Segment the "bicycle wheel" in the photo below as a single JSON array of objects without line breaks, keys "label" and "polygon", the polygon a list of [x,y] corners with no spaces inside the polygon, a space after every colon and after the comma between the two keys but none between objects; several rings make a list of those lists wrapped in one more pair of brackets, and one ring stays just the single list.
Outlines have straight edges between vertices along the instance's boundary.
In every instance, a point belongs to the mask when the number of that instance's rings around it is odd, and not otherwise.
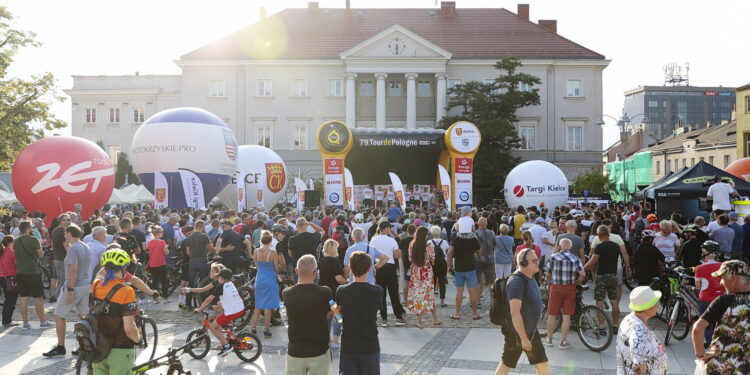
[{"label": "bicycle wheel", "polygon": [[210,349],[210,339],[204,329],[197,329],[189,333],[187,337],[187,343],[194,342],[192,341],[197,340],[193,344],[189,345],[185,348],[186,352],[192,357],[196,359],[202,359],[209,353]]},{"label": "bicycle wheel", "polygon": [[238,292],[243,301],[245,314],[240,318],[234,321],[238,323],[235,327],[235,331],[240,331],[246,327],[251,320],[254,308],[255,308],[255,296],[254,289],[246,284],[245,286],[238,288]]},{"label": "bicycle wheel", "polygon": [[166,298],[174,292],[181,283],[181,278],[179,268],[173,266],[167,269],[167,291],[168,295],[162,297]]},{"label": "bicycle wheel", "polygon": [[47,290],[49,290],[49,289],[51,285],[51,273],[48,267],[42,267],[41,269],[41,273],[43,288]]},{"label": "bicycle wheel", "polygon": [[244,362],[253,362],[262,354],[262,344],[257,336],[249,332],[240,332],[236,337],[236,341],[233,345],[235,354]]},{"label": "bicycle wheel", "polygon": [[[205,299],[210,295],[209,291],[202,293],[192,293],[192,300],[193,308],[197,308],[201,306]],[[199,288],[210,283],[211,281],[210,277],[205,277],[201,278],[200,275],[196,275],[193,279],[190,288]]]},{"label": "bicycle wheel", "polygon": [[582,309],[578,318],[578,335],[582,343],[591,350],[596,352],[600,352],[608,348],[613,338],[613,325],[611,320],[604,310],[594,305],[585,305]]},{"label": "bicycle wheel", "polygon": [[635,288],[639,286],[638,281],[635,277],[633,272],[631,275],[626,277],[625,276],[624,283],[629,290],[633,290]]},{"label": "bicycle wheel", "polygon": [[684,301],[680,305],[676,321],[673,327],[672,336],[676,339],[680,340],[684,340],[689,334],[692,326],[692,322],[688,315],[688,310],[686,305]]},{"label": "bicycle wheel", "polygon": [[138,317],[136,322],[139,328],[141,335],[141,341],[135,345],[135,349],[136,353],[135,358],[139,361],[148,361],[154,358],[158,341],[158,332],[156,324],[153,319],[146,317]]}]

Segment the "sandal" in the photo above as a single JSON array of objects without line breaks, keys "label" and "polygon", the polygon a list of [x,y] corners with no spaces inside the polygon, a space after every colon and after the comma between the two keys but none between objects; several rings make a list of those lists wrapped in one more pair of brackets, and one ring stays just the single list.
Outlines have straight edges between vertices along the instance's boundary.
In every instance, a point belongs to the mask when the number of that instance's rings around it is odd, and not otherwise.
[{"label": "sandal", "polygon": [[264,330],[264,338],[268,339],[272,338],[272,335],[270,331],[268,330]]},{"label": "sandal", "polygon": [[415,324],[417,328],[422,329],[424,328],[424,323],[422,322],[418,322]]},{"label": "sandal", "polygon": [[444,303],[441,303],[440,306],[441,307],[446,308],[444,307],[448,307],[448,304]]},{"label": "sandal", "polygon": [[441,326],[443,325],[443,321],[433,321],[432,323],[431,321],[431,326]]},{"label": "sandal", "polygon": [[475,316],[473,316],[472,319],[475,320],[480,320],[481,318],[481,316],[479,315]]},{"label": "sandal", "polygon": [[456,316],[455,314],[451,314],[450,316],[449,314],[449,319],[458,320],[460,320],[460,316]]}]

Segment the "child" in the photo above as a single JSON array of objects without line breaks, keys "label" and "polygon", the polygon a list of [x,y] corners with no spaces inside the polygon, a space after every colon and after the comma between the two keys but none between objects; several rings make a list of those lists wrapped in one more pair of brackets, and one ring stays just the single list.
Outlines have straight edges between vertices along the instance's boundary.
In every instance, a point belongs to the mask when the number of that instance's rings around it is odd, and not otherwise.
[{"label": "child", "polygon": [[[147,243],[147,247],[149,254],[149,267],[153,282],[153,287],[156,289],[161,284],[162,298],[164,303],[172,302],[167,298],[168,292],[167,278],[166,255],[168,254],[168,250],[166,242],[160,239],[163,235],[163,229],[159,226],[153,226],[152,233],[155,238]],[[156,299],[154,303],[158,303]]]},{"label": "child", "polygon": [[216,290],[220,301],[216,306],[224,312],[220,315],[210,324],[209,329],[215,337],[219,340],[222,345],[222,350],[217,354],[221,357],[227,356],[233,349],[231,345],[227,342],[226,338],[222,333],[222,326],[227,326],[234,320],[241,317],[244,313],[244,304],[235,286],[231,281],[232,275],[232,271],[228,269],[224,269],[219,272],[218,281],[222,286]]},{"label": "child", "polygon": [[213,321],[212,317],[218,316],[218,310],[215,309],[216,303],[216,298],[221,285],[217,280],[221,270],[225,269],[225,265],[218,263],[212,263],[211,266],[209,275],[212,281],[200,288],[191,288],[187,287],[179,289],[181,293],[200,293],[211,292],[209,296],[205,298],[202,304],[193,311],[199,313],[209,306],[213,308],[209,314],[209,318]]}]

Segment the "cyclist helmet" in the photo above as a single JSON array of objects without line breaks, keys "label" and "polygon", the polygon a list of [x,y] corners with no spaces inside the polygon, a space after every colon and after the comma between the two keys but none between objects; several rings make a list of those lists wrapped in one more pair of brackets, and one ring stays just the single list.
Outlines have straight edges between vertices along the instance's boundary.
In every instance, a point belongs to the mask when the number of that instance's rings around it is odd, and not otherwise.
[{"label": "cyclist helmet", "polygon": [[702,250],[706,252],[719,252],[720,250],[720,246],[718,242],[711,240],[706,240],[701,246]]},{"label": "cyclist helmet", "polygon": [[655,235],[654,231],[650,230],[643,230],[642,233],[642,237],[644,238],[648,237],[653,238],[655,237]]},{"label": "cyclist helmet", "polygon": [[275,233],[286,233],[287,231],[284,225],[280,224],[274,224],[272,227],[272,232]]},{"label": "cyclist helmet", "polygon": [[103,253],[101,257],[100,264],[105,267],[108,264],[112,264],[116,266],[125,266],[130,263],[130,257],[127,252],[121,249],[112,249]]},{"label": "cyclist helmet", "polygon": [[654,222],[658,221],[658,219],[656,215],[654,214],[649,214],[647,217],[647,221],[650,222]]},{"label": "cyclist helmet", "polygon": [[695,225],[691,224],[690,225],[686,225],[683,229],[683,233],[696,233],[698,229],[697,228]]}]

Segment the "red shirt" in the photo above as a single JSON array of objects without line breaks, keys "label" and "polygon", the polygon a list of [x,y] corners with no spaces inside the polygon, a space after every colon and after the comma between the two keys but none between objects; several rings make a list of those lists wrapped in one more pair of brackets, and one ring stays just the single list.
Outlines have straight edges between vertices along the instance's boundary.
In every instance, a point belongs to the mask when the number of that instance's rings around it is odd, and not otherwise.
[{"label": "red shirt", "polygon": [[719,269],[721,265],[721,262],[711,261],[700,265],[696,267],[695,275],[696,279],[703,279],[707,280],[708,284],[707,287],[703,280],[702,281],[703,286],[699,293],[699,300],[710,303],[717,297],[724,294],[725,290],[720,283],[721,278],[711,276],[711,274]]},{"label": "red shirt", "polygon": [[322,227],[326,234],[327,232],[328,234],[329,227],[332,222],[336,220],[333,217],[329,216],[325,216],[322,220]]},{"label": "red shirt", "polygon": [[15,263],[16,257],[13,249],[9,248],[4,248],[2,256],[0,256],[0,277],[13,276],[17,276],[17,271]]},{"label": "red shirt", "polygon": [[[537,256],[538,257],[541,259],[541,248],[537,245],[533,245],[533,249]],[[527,247],[525,244],[520,244],[522,245],[517,246],[515,252],[516,254]]]},{"label": "red shirt", "polygon": [[166,242],[160,239],[153,239],[147,243],[147,248],[149,252],[149,267],[158,267],[166,265],[165,254],[165,250],[167,247]]}]

